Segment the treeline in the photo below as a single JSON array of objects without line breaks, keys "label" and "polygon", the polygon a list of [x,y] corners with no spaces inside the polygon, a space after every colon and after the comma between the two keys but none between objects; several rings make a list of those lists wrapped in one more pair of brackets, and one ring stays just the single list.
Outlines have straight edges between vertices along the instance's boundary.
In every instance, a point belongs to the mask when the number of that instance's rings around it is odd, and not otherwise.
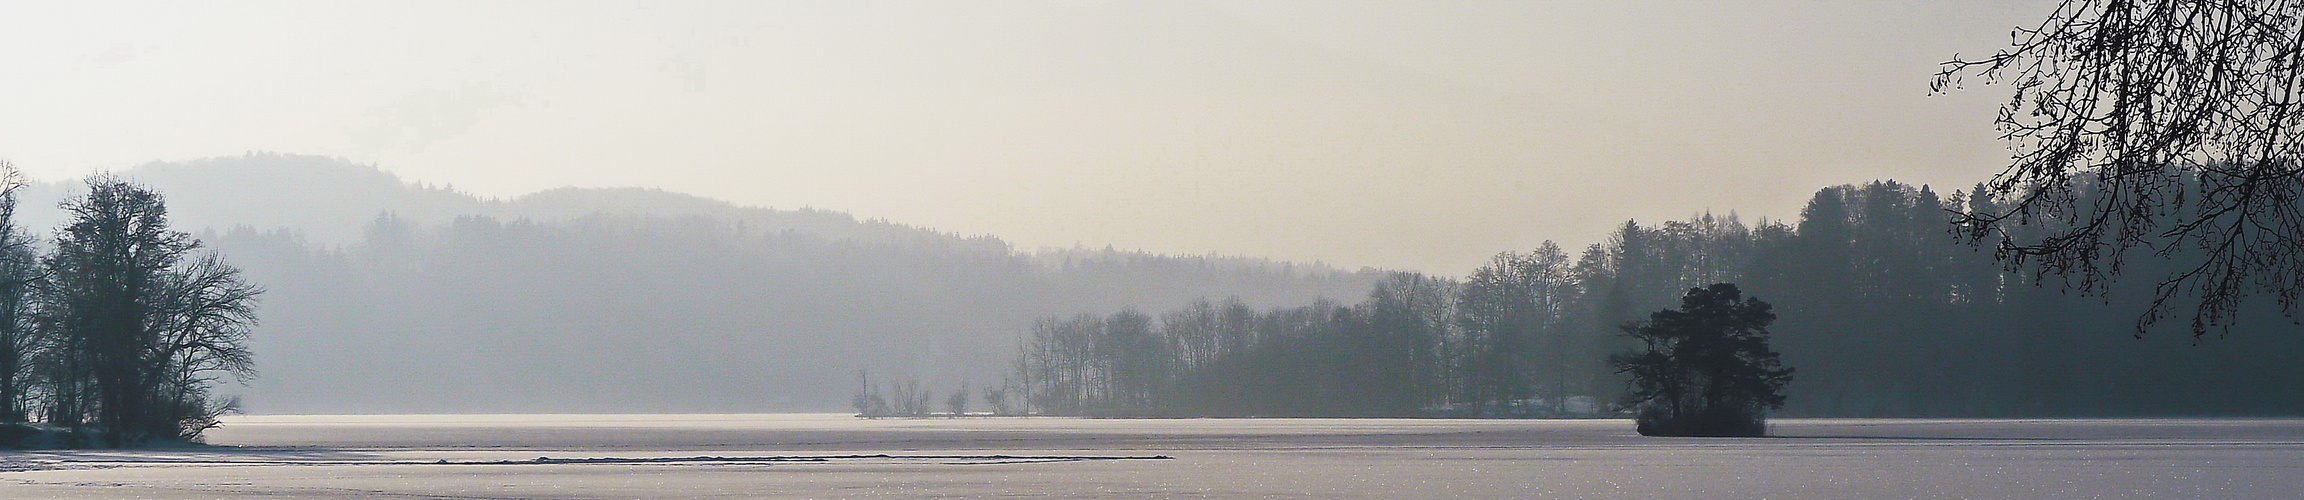
[{"label": "treeline", "polygon": [[[1622,327],[1672,304],[1691,288],[1730,281],[1775,305],[1780,319],[1771,329],[1784,364],[1801,370],[1782,413],[1795,415],[1876,416],[2304,415],[2304,338],[2267,303],[2251,308],[2247,327],[2197,342],[2183,333],[2131,336],[2153,282],[2116,283],[2100,296],[2070,293],[2059,277],[2007,271],[1991,254],[1959,241],[1948,222],[1951,209],[1991,208],[1992,200],[1884,181],[1820,189],[1794,224],[1708,214],[1650,226],[1626,221],[1607,240],[1572,254],[1549,241],[1532,252],[1505,252],[1460,280],[1402,273],[1380,282],[1357,304],[1322,302],[1303,307],[1255,310],[1237,302],[1199,302],[1177,310],[1044,318],[1034,325],[1006,382],[1033,413],[1059,415],[1398,416],[1568,416],[1608,414],[1627,389],[1606,359],[1634,347]],[[2181,251],[2166,261],[2128,263],[2136,267],[2181,265]]]},{"label": "treeline", "polygon": [[1569,352],[1602,353],[1593,336],[1580,334],[1575,312],[1582,304],[1570,299],[1575,269],[1556,245],[1533,252],[1505,254],[1464,281],[1397,272],[1378,284],[1361,303],[1345,304],[1323,300],[1307,306],[1257,311],[1237,301],[1200,302],[1155,316],[1136,311],[1044,319],[1034,324],[1009,384],[1023,395],[1029,412],[1056,415],[1137,416],[1221,415],[1226,416],[1554,416],[1595,414],[1603,409],[1596,385],[1621,386],[1589,376],[1605,365],[1606,355],[1566,356]]},{"label": "treeline", "polygon": [[[193,232],[264,287],[264,322],[248,342],[264,361],[264,376],[235,389],[253,413],[741,412],[838,410],[849,406],[853,381],[842,375],[867,368],[877,381],[997,380],[1006,369],[1016,334],[1038,316],[1123,307],[1172,308],[1200,297],[1237,295],[1256,307],[1306,303],[1319,296],[1357,296],[1382,273],[1239,257],[1158,255],[1114,249],[1022,250],[994,237],[960,235],[825,210],[764,208],[648,189],[559,189],[495,200],[406,181],[370,165],[310,156],[254,154],[139,166],[117,174],[168,194],[171,222]],[[51,208],[79,189],[64,183],[33,184],[24,205]],[[36,231],[64,223],[50,209],[18,214]],[[958,384],[935,385],[939,397]]]},{"label": "treeline", "polygon": [[[957,242],[952,246],[838,239],[714,218],[598,214],[573,220],[547,221],[470,216],[435,226],[393,216],[373,217],[359,244],[330,248],[303,242],[292,233],[240,229],[220,232],[210,240],[266,288],[266,326],[253,345],[265,355],[267,376],[248,387],[253,412],[711,412],[826,411],[850,406],[854,382],[840,375],[868,369],[876,382],[994,380],[1004,374],[1015,334],[1037,316],[1134,304],[1184,304],[1199,296],[1239,294],[1255,305],[1298,303],[1366,288],[1379,274],[1200,257],[1169,257],[1110,251],[1025,254]],[[935,385],[937,411],[956,384]]]},{"label": "treeline", "polygon": [[246,343],[259,289],[243,280],[239,271],[212,254],[199,252],[200,241],[170,228],[162,196],[140,186],[106,176],[89,178],[85,193],[61,203],[67,218],[42,251],[16,220],[16,203],[24,185],[13,170],[0,165],[6,176],[0,180],[0,425],[0,446],[124,446],[193,439],[215,424],[218,416],[234,408],[236,400],[211,396],[211,387],[223,378],[244,378],[252,373],[252,357]]}]

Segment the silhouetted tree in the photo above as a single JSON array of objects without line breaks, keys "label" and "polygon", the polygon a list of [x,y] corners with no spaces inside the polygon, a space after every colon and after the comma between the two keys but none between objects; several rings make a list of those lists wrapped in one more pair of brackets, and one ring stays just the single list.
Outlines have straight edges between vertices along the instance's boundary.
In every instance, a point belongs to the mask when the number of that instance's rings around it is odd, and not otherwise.
[{"label": "silhouetted tree", "polygon": [[867,370],[858,370],[858,388],[851,398],[851,403],[858,417],[873,418],[889,416],[892,410],[886,398],[877,392],[870,381]]},{"label": "silhouetted tree", "polygon": [[1103,318],[1081,313],[1068,320],[1044,318],[1034,322],[1025,360],[1026,379],[1038,382],[1027,406],[1037,406],[1042,413],[1060,415],[1079,414],[1098,405],[1104,374],[1100,368],[1105,364],[1096,360],[1095,338],[1102,336]]},{"label": "silhouetted tree", "polygon": [[918,380],[906,379],[891,383],[888,393],[891,401],[890,415],[919,418],[930,416],[931,410],[930,401],[932,397],[930,390],[923,388]]},{"label": "silhouetted tree", "polygon": [[964,382],[958,389],[947,398],[946,404],[951,416],[956,417],[966,416],[967,411],[970,398],[969,389]]},{"label": "silhouetted tree", "polygon": [[44,281],[42,311],[52,378],[50,421],[69,424],[94,423],[104,445],[123,446],[155,439],[190,439],[214,425],[216,416],[231,410],[235,402],[210,400],[208,388],[221,377],[244,378],[252,373],[252,361],[245,342],[254,320],[254,301],[260,290],[241,279],[239,271],[212,255],[192,255],[201,244],[189,235],[169,228],[162,197],[146,189],[114,178],[98,177],[88,180],[88,194],[63,203],[71,220],[57,232],[55,250],[43,262],[50,279]]},{"label": "silhouetted tree", "polygon": [[1467,380],[1465,402],[1484,405],[1503,404],[1530,398],[1536,394],[1538,343],[1550,334],[1565,328],[1565,314],[1574,289],[1566,254],[1548,241],[1535,252],[1524,254],[1509,252],[1500,254],[1466,278],[1460,290],[1455,311],[1466,340],[1459,345]]},{"label": "silhouetted tree", "polygon": [[1169,368],[1176,359],[1165,340],[1155,330],[1151,317],[1133,310],[1124,310],[1103,319],[1102,335],[1093,340],[1106,387],[1102,392],[1109,408],[1133,415],[1150,410],[1157,394],[1169,381]]},{"label": "silhouetted tree", "polygon": [[1450,313],[1455,291],[1453,282],[1414,273],[1396,273],[1377,284],[1363,304],[1366,327],[1353,368],[1354,386],[1368,395],[1366,411],[1377,414],[1400,415],[1412,414],[1429,405],[1445,402],[1449,391],[1446,362],[1442,354],[1443,344],[1450,335]]},{"label": "silhouetted tree", "polygon": [[31,320],[33,289],[40,275],[38,262],[30,236],[17,223],[16,210],[21,194],[26,185],[20,173],[9,163],[0,161],[0,424],[22,423],[28,421],[34,372],[31,363],[38,339]]},{"label": "silhouetted tree", "polygon": [[1703,436],[1764,436],[1766,412],[1784,405],[1783,387],[1789,382],[1792,370],[1780,366],[1777,354],[1768,347],[1766,326],[1775,319],[1768,304],[1755,298],[1744,298],[1736,285],[1723,283],[1689,290],[1679,309],[1654,312],[1645,324],[1627,327],[1625,332],[1645,344],[1645,351],[1620,355],[1614,360],[1620,372],[1630,375],[1635,388],[1628,401],[1637,411],[1637,431],[1643,435]]},{"label": "silhouetted tree", "polygon": [[998,387],[985,387],[983,397],[993,414],[1003,416],[1015,414],[1010,405],[1008,395],[1013,391],[1006,385]]},{"label": "silhouetted tree", "polygon": [[1981,189],[2000,203],[1974,205],[1958,219],[1973,240],[1996,239],[1999,256],[2011,266],[2075,278],[2082,290],[2101,291],[2123,270],[2128,250],[2143,246],[2164,257],[2183,250],[2195,257],[2160,280],[2153,299],[2134,327],[2140,336],[2180,295],[2196,298],[2191,326],[2194,337],[2235,320],[2244,298],[2263,293],[2275,297],[2283,312],[2293,314],[2304,291],[2304,133],[2304,49],[2304,3],[2270,0],[2064,0],[2037,26],[2016,28],[2011,47],[1979,60],[1956,57],[1944,64],[1933,86],[1941,93],[1971,74],[2015,85],[2014,95],[1998,114],[1997,126],[2016,151],[2014,162]]}]

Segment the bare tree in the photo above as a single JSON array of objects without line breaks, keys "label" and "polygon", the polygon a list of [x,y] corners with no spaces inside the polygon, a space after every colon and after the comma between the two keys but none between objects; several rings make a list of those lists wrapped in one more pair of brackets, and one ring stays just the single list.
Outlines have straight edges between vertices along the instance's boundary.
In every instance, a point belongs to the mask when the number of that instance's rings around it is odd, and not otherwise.
[{"label": "bare tree", "polygon": [[891,415],[916,418],[929,416],[931,411],[930,402],[931,394],[928,389],[921,387],[921,383],[915,379],[901,379],[889,384]]},{"label": "bare tree", "polygon": [[154,317],[148,324],[156,341],[152,344],[148,362],[161,370],[153,382],[161,414],[176,424],[177,437],[192,437],[217,425],[217,416],[238,410],[238,399],[214,400],[208,388],[226,379],[245,380],[254,374],[253,356],[246,344],[252,328],[256,325],[255,306],[261,289],[244,281],[240,270],[223,262],[216,254],[210,253],[188,261],[164,274]]},{"label": "bare tree", "polygon": [[15,212],[21,192],[26,185],[20,172],[7,162],[0,161],[0,424],[26,422],[29,417],[28,405],[34,373],[30,362],[38,339],[31,327],[30,316],[32,289],[39,276],[37,259],[30,236],[17,223]]},{"label": "bare tree", "polygon": [[2304,117],[2304,2],[2293,0],[2064,0],[2038,26],[2015,29],[2011,47],[1977,60],[1957,56],[1943,65],[1932,86],[1936,93],[1959,87],[1967,76],[2014,86],[2014,95],[2002,108],[1995,123],[2013,151],[2012,164],[1983,187],[1998,203],[1991,209],[1956,214],[1955,220],[1973,241],[1996,240],[1999,257],[2012,268],[2065,277],[2083,290],[2100,291],[2122,271],[2129,251],[2142,247],[2164,257],[2185,256],[2181,268],[2160,280],[2152,306],[2136,321],[2138,335],[2164,315],[2180,295],[2198,298],[2191,326],[2195,338],[2231,322],[2244,299],[2268,294],[2293,315],[2304,283]]},{"label": "bare tree", "polygon": [[1002,386],[992,387],[986,387],[983,391],[983,397],[993,415],[1006,416],[1014,414],[1009,402],[1008,396],[1011,392],[1012,383],[1004,382]]},{"label": "bare tree", "polygon": [[40,313],[51,386],[50,422],[75,426],[92,419],[105,445],[124,446],[151,440],[192,439],[214,425],[216,416],[233,408],[234,401],[212,401],[207,389],[222,378],[246,379],[253,371],[246,340],[254,321],[254,303],[261,290],[241,279],[240,272],[211,254],[194,255],[201,244],[189,235],[169,228],[163,198],[148,189],[110,177],[90,178],[87,194],[62,205],[73,219],[58,231],[55,250],[43,261],[50,279],[42,281]]},{"label": "bare tree", "polygon": [[970,395],[968,385],[964,381],[958,389],[947,398],[946,403],[946,407],[950,412],[950,416],[955,418],[966,416]]}]

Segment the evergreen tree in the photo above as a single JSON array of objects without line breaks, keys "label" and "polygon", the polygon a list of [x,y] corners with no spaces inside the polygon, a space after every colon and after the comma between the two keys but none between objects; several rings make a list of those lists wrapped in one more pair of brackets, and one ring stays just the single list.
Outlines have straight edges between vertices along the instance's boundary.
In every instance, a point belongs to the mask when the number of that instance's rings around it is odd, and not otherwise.
[{"label": "evergreen tree", "polygon": [[1644,435],[1705,436],[1756,436],[1765,434],[1765,412],[1784,406],[1783,387],[1790,381],[1792,369],[1781,367],[1777,354],[1768,347],[1766,327],[1776,318],[1767,302],[1745,297],[1735,285],[1723,283],[1689,290],[1679,309],[1654,312],[1647,323],[1626,329],[1627,333],[1646,344],[1644,352],[1619,354],[1615,362],[1621,372],[1630,375],[1635,388],[1628,401],[1636,410],[1638,432]]}]

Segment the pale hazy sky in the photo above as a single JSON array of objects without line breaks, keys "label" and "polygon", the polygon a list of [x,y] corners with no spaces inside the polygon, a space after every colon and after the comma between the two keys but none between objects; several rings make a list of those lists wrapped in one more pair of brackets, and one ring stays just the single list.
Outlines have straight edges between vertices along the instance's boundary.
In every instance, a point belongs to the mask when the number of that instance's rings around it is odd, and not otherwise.
[{"label": "pale hazy sky", "polygon": [[1995,172],[2008,156],[1989,125],[2001,87],[1930,98],[1925,87],[1936,64],[1954,53],[1987,53],[2005,44],[2009,28],[2044,15],[2047,3],[1990,1],[1358,3],[1292,2],[851,2],[826,2],[0,3],[0,157],[45,180],[144,163],[266,151],[338,156],[484,196],[512,196],[559,186],[646,186],[777,208],[818,207],[963,233],[997,235],[1023,247],[1103,245],[1173,253],[1224,253],[1461,274],[1491,254],[1552,239],[1574,246],[1593,242],[1626,217],[1655,222],[1708,210],[1787,218],[1819,186],[1891,178],[1958,190]]}]

